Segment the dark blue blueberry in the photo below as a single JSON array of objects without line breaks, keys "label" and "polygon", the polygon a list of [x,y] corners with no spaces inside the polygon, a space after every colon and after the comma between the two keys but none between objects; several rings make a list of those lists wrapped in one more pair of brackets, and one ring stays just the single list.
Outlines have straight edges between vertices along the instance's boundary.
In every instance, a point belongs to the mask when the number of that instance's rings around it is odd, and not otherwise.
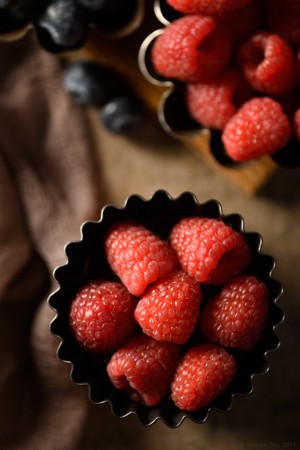
[{"label": "dark blue blueberry", "polygon": [[64,74],[64,87],[80,105],[99,106],[117,94],[122,87],[122,82],[115,72],[108,68],[97,63],[97,62],[80,60],[73,63],[66,68]]},{"label": "dark blue blueberry", "polygon": [[144,118],[143,109],[140,102],[138,100],[132,93],[127,93],[110,100],[100,110],[100,117],[103,123],[108,130],[115,134],[129,134],[137,130],[142,125]]},{"label": "dark blue blueberry", "polygon": [[36,29],[41,45],[50,51],[54,52],[58,51],[75,49],[81,47],[87,38],[88,22],[86,15],[80,7],[72,0],[52,0],[36,22]]}]

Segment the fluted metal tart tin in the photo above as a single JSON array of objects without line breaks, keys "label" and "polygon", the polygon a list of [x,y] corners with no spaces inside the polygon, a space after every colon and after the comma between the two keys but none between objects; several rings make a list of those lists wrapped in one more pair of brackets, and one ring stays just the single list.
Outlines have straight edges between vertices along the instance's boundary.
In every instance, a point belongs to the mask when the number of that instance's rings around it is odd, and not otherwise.
[{"label": "fluted metal tart tin", "polygon": [[[151,52],[155,39],[164,32],[164,28],[183,15],[176,11],[164,0],[154,0],[154,13],[162,27],[155,30],[145,38],[140,47],[138,58],[140,70],[144,76],[150,83],[167,88],[162,96],[158,111],[158,118],[162,127],[166,132],[179,140],[192,133],[202,133],[209,136],[209,145],[211,153],[217,162],[224,166],[233,167],[239,167],[245,164],[251,164],[252,161],[246,162],[236,162],[227,156],[221,138],[221,132],[218,130],[208,129],[202,126],[191,118],[187,109],[184,98],[184,91],[185,83],[175,80],[169,80],[156,73],[151,60]],[[293,167],[300,164],[300,144],[293,135],[286,146],[270,156],[277,164],[288,167]]]},{"label": "fluted metal tart tin", "polygon": [[[268,353],[279,347],[279,339],[276,333],[276,328],[283,320],[283,313],[277,302],[283,291],[282,285],[271,276],[276,265],[273,257],[262,253],[262,238],[258,233],[244,231],[244,219],[238,213],[224,215],[220,202],[211,199],[200,204],[194,194],[186,192],[175,198],[165,191],[157,190],[149,200],[135,194],[128,197],[123,207],[119,208],[112,205],[103,206],[99,221],[88,221],[81,226],[81,240],[67,244],[65,250],[67,262],[55,270],[54,275],[59,287],[49,298],[49,305],[56,311],[56,315],[50,325],[51,332],[60,339],[56,356],[62,361],[70,364],[70,376],[73,383],[87,385],[89,400],[95,404],[109,403],[113,414],[120,418],[135,414],[143,425],[150,425],[160,418],[170,427],[178,427],[186,417],[198,423],[205,422],[213,410],[226,411],[232,407],[233,396],[240,394],[251,394],[253,387],[253,377],[257,374],[264,374],[269,370]],[[156,407],[148,407],[130,400],[125,393],[112,387],[106,372],[107,357],[89,352],[77,344],[69,328],[68,321],[70,305],[73,297],[79,288],[89,280],[102,278],[111,280],[116,278],[107,263],[104,251],[104,238],[108,229],[114,222],[128,219],[136,221],[158,234],[163,239],[167,239],[171,229],[178,220],[187,216],[202,216],[220,219],[244,236],[251,249],[252,259],[248,272],[260,278],[268,286],[270,297],[270,310],[263,337],[253,350],[246,352],[235,350],[230,350],[237,362],[237,374],[232,384],[208,406],[193,412],[188,412],[177,408],[170,398],[166,398]],[[206,295],[212,295],[214,289],[211,285],[204,287]]]}]

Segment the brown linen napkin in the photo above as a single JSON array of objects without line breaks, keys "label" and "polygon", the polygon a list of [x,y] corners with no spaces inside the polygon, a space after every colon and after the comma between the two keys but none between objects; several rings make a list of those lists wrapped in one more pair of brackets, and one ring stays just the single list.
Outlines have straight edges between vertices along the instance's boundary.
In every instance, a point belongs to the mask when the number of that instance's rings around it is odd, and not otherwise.
[{"label": "brown linen napkin", "polygon": [[70,449],[76,448],[87,409],[87,398],[86,391],[75,386],[68,380],[70,367],[57,360],[55,353],[58,341],[49,331],[49,323],[54,314],[47,304],[46,297],[55,287],[51,274],[54,268],[65,261],[64,246],[68,241],[80,239],[79,230],[83,221],[97,218],[99,210],[95,165],[82,113],[63,90],[61,69],[59,59],[41,49],[31,33],[20,41],[12,43],[0,43],[0,448],[25,450]]}]

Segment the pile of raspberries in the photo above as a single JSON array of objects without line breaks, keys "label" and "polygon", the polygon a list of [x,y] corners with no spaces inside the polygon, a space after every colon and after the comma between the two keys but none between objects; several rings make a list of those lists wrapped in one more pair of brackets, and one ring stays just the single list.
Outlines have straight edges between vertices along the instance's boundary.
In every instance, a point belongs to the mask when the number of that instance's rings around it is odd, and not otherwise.
[{"label": "pile of raspberries", "polygon": [[[191,117],[202,126],[210,129],[221,130],[221,137],[226,154],[234,161],[240,162],[255,159],[267,154],[271,155],[285,147],[292,137],[300,142],[300,97],[299,93],[300,77],[300,2],[296,0],[166,0],[167,4],[181,14],[179,18],[170,23],[154,41],[151,51],[151,59],[154,71],[161,77],[184,83],[184,101]],[[295,152],[299,151],[296,145]]]},{"label": "pile of raspberries", "polygon": [[[93,279],[80,288],[70,303],[69,327],[77,343],[87,351],[97,353],[107,361],[107,374],[114,387],[126,392],[130,399],[150,407],[157,406],[164,398],[170,398],[178,408],[188,411],[194,411],[208,405],[232,383],[237,371],[237,363],[231,349],[238,349],[242,352],[252,350],[262,338],[269,310],[269,294],[267,286],[250,272],[251,250],[243,234],[233,229],[220,219],[193,216],[180,219],[173,227],[166,241],[142,224],[129,220],[122,220],[111,225],[105,236],[104,242],[106,259],[114,274],[112,279]],[[208,295],[204,285],[213,287],[214,294]]]}]

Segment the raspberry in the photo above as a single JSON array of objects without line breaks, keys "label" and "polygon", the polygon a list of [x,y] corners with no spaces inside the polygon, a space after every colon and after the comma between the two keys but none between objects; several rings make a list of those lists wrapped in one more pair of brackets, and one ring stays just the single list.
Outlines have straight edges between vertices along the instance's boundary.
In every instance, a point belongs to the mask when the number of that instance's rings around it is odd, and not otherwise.
[{"label": "raspberry", "polygon": [[265,0],[266,18],[268,29],[277,34],[288,41],[291,45],[295,46],[300,45],[300,29],[299,25],[300,19],[300,4],[298,0]]},{"label": "raspberry", "polygon": [[155,40],[152,48],[151,57],[154,68],[158,74],[164,77],[189,82],[206,80],[220,73],[225,67],[230,57],[232,45],[230,38],[217,21],[213,18],[209,16],[192,15],[179,18],[166,27],[163,32]]},{"label": "raspberry", "polygon": [[236,364],[234,358],[223,348],[210,343],[203,343],[196,346],[189,348],[183,356],[179,363],[171,386],[172,398],[177,407],[189,411],[194,411],[208,405],[229,386],[235,376],[236,370]]},{"label": "raspberry", "polygon": [[69,321],[71,329],[76,339],[81,345],[89,350],[105,353],[113,351],[121,345],[125,343],[127,339],[133,335],[137,328],[134,318],[134,311],[136,304],[136,300],[126,289],[121,283],[106,281],[96,280],[90,282],[78,291],[71,304]]},{"label": "raspberry", "polygon": [[261,31],[254,35],[240,46],[237,55],[237,60],[245,77],[252,87],[256,90],[272,96],[285,96],[293,91],[296,86],[296,71],[294,53],[287,43],[280,37],[275,34]]},{"label": "raspberry", "polygon": [[175,344],[157,341],[146,335],[142,334],[133,338],[129,341],[121,348],[114,353],[107,366],[107,372],[112,383],[116,388],[126,391],[132,400],[142,403],[148,406],[155,406],[169,393],[170,385],[179,356],[179,351],[180,347]]},{"label": "raspberry", "polygon": [[131,294],[138,296],[142,295],[147,286],[158,279],[173,271],[177,268],[177,260],[174,252],[167,242],[162,240],[152,232],[141,225],[130,221],[126,222],[119,222],[113,225],[108,231],[105,242],[105,248],[107,259],[112,269],[119,277]]},{"label": "raspberry", "polygon": [[188,111],[192,118],[203,126],[209,128],[222,130],[231,117],[236,113],[240,105],[253,96],[253,92],[237,71],[230,68],[225,72],[209,81],[205,83],[190,83],[186,85],[185,92],[185,99]]},{"label": "raspberry", "polygon": [[297,109],[294,115],[293,122],[293,127],[294,133],[298,141],[300,142],[300,108],[298,109]]},{"label": "raspberry", "polygon": [[143,332],[157,340],[171,342],[178,344],[182,344],[186,342],[194,330],[199,317],[200,307],[202,296],[199,283],[197,282],[184,272],[181,271],[159,280],[147,290],[145,294],[139,302],[135,310],[135,318],[142,328]]},{"label": "raspberry", "polygon": [[243,236],[220,220],[207,218],[195,217],[189,217],[183,219],[176,224],[171,231],[170,238],[171,244],[177,253],[182,269],[199,282],[217,285],[224,283],[234,276],[242,273],[248,267],[250,260],[250,250]]},{"label": "raspberry", "polygon": [[258,280],[255,276],[245,275],[234,279],[224,286],[220,293],[210,299],[203,309],[200,321],[200,327],[204,335],[211,341],[226,347],[235,347],[244,350],[251,350],[261,338],[266,320],[268,311],[268,290],[265,284]]},{"label": "raspberry", "polygon": [[263,18],[263,6],[261,0],[255,0],[250,3],[230,11],[219,12],[216,16],[219,20],[221,24],[223,24],[235,43],[239,43],[243,41],[249,37],[257,31],[261,26]]},{"label": "raspberry", "polygon": [[196,14],[194,13],[214,14],[219,13],[225,11],[230,11],[240,7],[249,4],[254,0],[213,0],[215,1],[207,0],[167,0],[167,3],[171,6],[176,10],[185,14]]},{"label": "raspberry", "polygon": [[223,131],[222,140],[227,153],[234,161],[248,161],[259,157],[265,154],[272,154],[286,145],[290,138],[291,134],[291,127],[288,118],[284,113],[280,104],[271,98],[265,97],[261,98],[254,98],[245,103],[226,125]]}]

